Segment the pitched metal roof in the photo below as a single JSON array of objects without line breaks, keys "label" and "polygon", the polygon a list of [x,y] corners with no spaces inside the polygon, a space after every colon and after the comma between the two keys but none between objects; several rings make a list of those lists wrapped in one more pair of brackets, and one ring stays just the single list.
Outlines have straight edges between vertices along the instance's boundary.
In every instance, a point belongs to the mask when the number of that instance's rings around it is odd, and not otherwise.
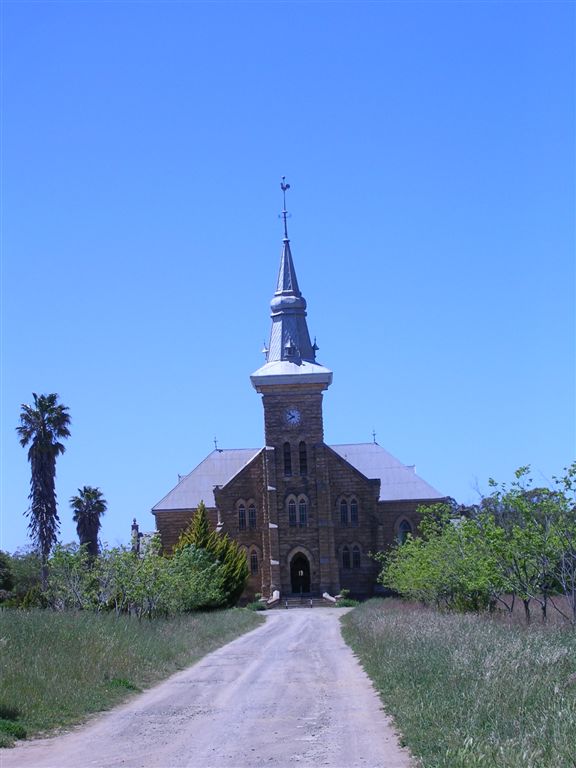
[{"label": "pitched metal roof", "polygon": [[285,360],[297,362],[304,361],[315,362],[316,347],[311,343],[306,320],[306,302],[299,288],[290,247],[290,240],[284,238],[278,280],[276,290],[271,302],[271,311],[272,325],[267,356],[267,362]]},{"label": "pitched metal roof", "polygon": [[356,444],[332,445],[331,448],[368,478],[377,478],[381,479],[380,501],[438,499],[446,497],[441,493],[416,474],[414,466],[405,465],[376,443],[362,443]]},{"label": "pitched metal roof", "polygon": [[[413,466],[406,466],[376,443],[361,443],[329,446],[338,454],[368,478],[381,480],[380,501],[400,500],[440,499],[445,497],[415,473]],[[153,507],[152,512],[195,509],[202,500],[207,507],[216,507],[213,490],[216,485],[222,486],[226,484],[256,456],[262,449],[219,449],[213,451],[194,469],[180,480],[178,484],[159,502]]]},{"label": "pitched metal roof", "polygon": [[183,509],[195,509],[202,500],[207,507],[216,507],[213,490],[215,485],[224,485],[228,482],[263,449],[230,449],[224,450],[218,449],[213,451],[194,469],[180,480],[178,484],[160,501],[152,508],[152,512]]},{"label": "pitched metal roof", "polygon": [[287,294],[292,294],[300,298],[301,294],[299,289],[291,252],[289,239],[285,238],[283,242],[283,248],[276,290],[276,295]]}]

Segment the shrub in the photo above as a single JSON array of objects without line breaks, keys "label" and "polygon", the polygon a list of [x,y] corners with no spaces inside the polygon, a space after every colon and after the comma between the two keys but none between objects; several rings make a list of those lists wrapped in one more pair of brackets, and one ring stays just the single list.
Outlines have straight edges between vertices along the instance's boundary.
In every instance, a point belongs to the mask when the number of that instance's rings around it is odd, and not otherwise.
[{"label": "shrub", "polygon": [[339,599],[337,602],[337,607],[354,607],[360,605],[359,601],[356,600],[351,598],[345,597],[346,598]]},{"label": "shrub", "polygon": [[218,575],[224,598],[223,605],[230,607],[236,604],[243,591],[249,571],[245,553],[234,540],[210,528],[205,506],[201,500],[194,515],[190,526],[183,532],[174,548],[174,554],[186,547],[192,545],[207,552],[218,565]]},{"label": "shrub", "polygon": [[246,607],[250,610],[255,611],[264,611],[268,610],[266,604],[258,600],[248,603]]}]

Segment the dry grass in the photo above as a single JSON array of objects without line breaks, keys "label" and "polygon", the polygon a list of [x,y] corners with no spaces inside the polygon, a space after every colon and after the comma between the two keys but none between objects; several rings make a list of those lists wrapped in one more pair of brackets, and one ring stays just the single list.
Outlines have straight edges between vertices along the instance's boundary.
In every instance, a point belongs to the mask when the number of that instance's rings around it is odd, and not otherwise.
[{"label": "dry grass", "polygon": [[[31,736],[81,721],[90,713],[110,708],[131,693],[148,686],[191,664],[206,654],[261,623],[262,618],[247,610],[233,609],[224,611],[183,615],[173,619],[145,621],[88,613],[59,613],[38,610],[34,611],[5,610],[0,613],[0,677],[2,681],[0,712],[10,713],[12,721],[22,725]],[[12,740],[0,730],[0,746],[6,746]]]},{"label": "dry grass", "polygon": [[394,718],[405,743],[426,768],[576,768],[576,632],[565,627],[533,625],[527,629],[517,620],[494,619],[484,616],[444,614],[392,600],[368,602],[343,618],[344,636],[356,652],[380,693],[386,709]]}]

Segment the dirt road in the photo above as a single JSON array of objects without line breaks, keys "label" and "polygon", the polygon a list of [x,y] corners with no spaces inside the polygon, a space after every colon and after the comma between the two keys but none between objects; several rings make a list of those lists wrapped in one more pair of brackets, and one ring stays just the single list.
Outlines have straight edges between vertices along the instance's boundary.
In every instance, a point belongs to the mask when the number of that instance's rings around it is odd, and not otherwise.
[{"label": "dirt road", "polygon": [[340,635],[338,620],[345,609],[303,609],[269,611],[265,625],[219,649],[190,668],[68,734],[50,739],[22,742],[14,749],[0,751],[1,768],[107,768],[111,766],[126,768],[286,768],[318,766],[333,768],[405,768],[411,764],[408,754],[401,749],[367,677]]}]

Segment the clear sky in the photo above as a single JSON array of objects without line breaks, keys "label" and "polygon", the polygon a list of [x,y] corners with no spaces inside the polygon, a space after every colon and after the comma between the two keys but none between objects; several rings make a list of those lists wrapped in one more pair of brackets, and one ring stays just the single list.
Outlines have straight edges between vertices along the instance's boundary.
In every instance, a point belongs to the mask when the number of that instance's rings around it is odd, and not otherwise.
[{"label": "clear sky", "polygon": [[289,181],[290,236],[298,278],[308,305],[309,328],[321,348],[317,359],[334,371],[334,383],[325,395],[325,438],[332,443],[377,441],[441,491],[465,503],[476,501],[490,476],[507,481],[516,467],[531,463],[537,481],[546,483],[575,456],[575,139],[575,4],[566,2],[36,2],[3,0],[2,7],[2,550],[26,546],[29,465],[15,433],[21,404],[37,393],[57,392],[72,414],[71,437],[56,469],[62,541],[76,539],[67,499],[83,485],[100,486],[109,503],[101,537],[111,544],[128,541],[133,516],[144,531],[154,528],[150,508],[215,447],[260,447],[263,443],[262,408],[248,375],[260,366],[281,249],[281,175]]}]

